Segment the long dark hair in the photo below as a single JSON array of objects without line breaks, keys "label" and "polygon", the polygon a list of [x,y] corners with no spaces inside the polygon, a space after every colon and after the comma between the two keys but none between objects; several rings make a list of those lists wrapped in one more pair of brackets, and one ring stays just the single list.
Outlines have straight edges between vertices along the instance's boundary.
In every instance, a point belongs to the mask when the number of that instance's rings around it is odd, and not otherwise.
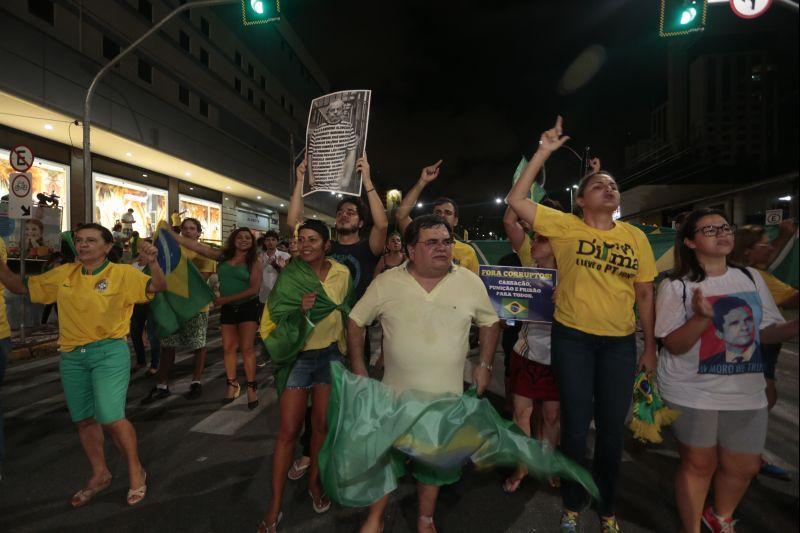
[{"label": "long dark hair", "polygon": [[107,244],[113,244],[107,256],[108,260],[113,263],[117,263],[121,261],[123,253],[122,246],[115,242],[112,232],[108,228],[96,223],[79,223],[73,233],[73,239],[77,233],[77,232],[88,229],[93,229],[99,232],[103,241]]},{"label": "long dark hair", "polygon": [[[723,218],[728,222],[728,218],[724,211],[707,208],[701,208],[690,212],[681,225],[676,235],[674,247],[674,267],[670,275],[672,280],[685,278],[693,282],[700,282],[706,279],[707,275],[697,258],[695,251],[685,244],[685,239],[694,240],[697,230],[697,223],[702,217],[717,215]],[[737,266],[728,259],[728,265]]]},{"label": "long dark hair", "polygon": [[236,253],[236,249],[235,240],[239,233],[247,231],[251,235],[252,241],[252,245],[246,254],[246,262],[249,270],[257,260],[257,253],[256,240],[251,230],[246,227],[241,227],[233,230],[229,235],[222,253],[219,259],[220,262],[228,261],[234,257]]}]

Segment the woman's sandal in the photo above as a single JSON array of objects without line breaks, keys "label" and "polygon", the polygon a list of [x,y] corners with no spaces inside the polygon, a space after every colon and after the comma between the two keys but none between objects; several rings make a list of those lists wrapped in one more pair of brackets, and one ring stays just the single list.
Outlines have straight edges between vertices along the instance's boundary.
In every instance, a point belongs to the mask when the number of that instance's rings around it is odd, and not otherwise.
[{"label": "woman's sandal", "polygon": [[325,513],[330,510],[332,504],[330,499],[328,499],[324,493],[317,499],[313,494],[310,488],[308,492],[312,500],[312,505],[314,510],[317,514],[321,514]]},{"label": "woman's sandal", "polygon": [[145,498],[147,490],[146,480],[147,478],[147,473],[143,471],[143,484],[139,488],[135,489],[129,489],[127,493],[126,501],[129,506],[133,506],[141,502]]},{"label": "woman's sandal", "polygon": [[226,403],[230,403],[237,399],[241,392],[241,387],[237,380],[226,379],[228,389],[234,388],[235,391],[232,397],[226,396],[224,400]]},{"label": "woman's sandal", "polygon": [[253,402],[248,400],[248,408],[251,410],[255,409],[259,404],[257,394],[257,390],[258,386],[257,381],[246,381],[246,387],[252,390],[256,394],[256,398]]},{"label": "woman's sandal", "polygon": [[99,493],[109,487],[112,481],[112,477],[110,475],[107,480],[93,488],[84,488],[76,492],[72,497],[70,501],[71,506],[75,508],[81,507],[85,505]]},{"label": "woman's sandal", "polygon": [[296,481],[302,478],[308,470],[311,464],[310,457],[309,462],[305,464],[301,464],[301,458],[294,460],[289,471],[287,475],[289,480]]},{"label": "woman's sandal", "polygon": [[519,488],[525,476],[521,477],[515,478],[513,476],[506,479],[503,483],[502,488],[504,493],[509,494],[515,493]]},{"label": "woman's sandal", "polygon": [[283,513],[279,511],[279,514],[276,520],[273,524],[268,526],[265,521],[261,521],[257,529],[257,533],[274,533],[277,531],[277,527],[281,521]]}]

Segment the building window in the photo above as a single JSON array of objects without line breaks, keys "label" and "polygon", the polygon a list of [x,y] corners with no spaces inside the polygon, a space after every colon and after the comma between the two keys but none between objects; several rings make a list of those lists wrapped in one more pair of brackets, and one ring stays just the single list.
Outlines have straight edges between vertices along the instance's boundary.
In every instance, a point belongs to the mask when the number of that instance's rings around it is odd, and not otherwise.
[{"label": "building window", "polygon": [[248,74],[251,79],[255,79],[254,71],[254,67],[250,62],[248,65]]},{"label": "building window", "polygon": [[146,0],[138,0],[138,12],[148,20],[152,22],[152,5],[150,1]]},{"label": "building window", "polygon": [[260,86],[262,90],[266,90],[266,81],[264,75],[260,76]]},{"label": "building window", "polygon": [[242,68],[242,56],[240,52],[239,51],[235,51],[235,62],[238,67]]},{"label": "building window", "polygon": [[28,9],[30,13],[51,25],[54,25],[54,4],[53,0],[28,0]]},{"label": "building window", "polygon": [[234,80],[234,85],[237,92],[241,93],[241,80],[237,77],[235,77]]},{"label": "building window", "polygon": [[260,99],[260,111],[263,113],[267,112],[266,111],[266,104],[264,98]]},{"label": "building window", "polygon": [[120,52],[120,46],[110,38],[104,35],[102,44],[103,50],[103,57],[110,60],[115,58]]},{"label": "building window", "polygon": [[208,117],[209,113],[209,109],[208,104],[205,100],[201,99],[199,101],[199,111],[202,116],[207,117]]},{"label": "building window", "polygon": [[142,80],[148,83],[152,83],[152,67],[148,63],[141,59],[138,59],[138,77]]},{"label": "building window", "polygon": [[254,95],[253,90],[252,88],[248,88],[247,93],[247,97],[249,102],[252,103],[254,102]]},{"label": "building window", "polygon": [[178,91],[179,95],[179,101],[185,105],[189,105],[189,89],[182,85],[179,85]]},{"label": "building window", "polygon": [[202,48],[200,50],[200,60],[202,65],[206,67],[209,67],[209,56],[208,51]]},{"label": "building window", "polygon": [[201,31],[206,37],[210,37],[210,26],[209,22],[206,18],[202,17],[201,17],[200,21]]},{"label": "building window", "polygon": [[190,37],[185,32],[181,31],[179,31],[179,43],[181,48],[188,52],[190,51]]}]

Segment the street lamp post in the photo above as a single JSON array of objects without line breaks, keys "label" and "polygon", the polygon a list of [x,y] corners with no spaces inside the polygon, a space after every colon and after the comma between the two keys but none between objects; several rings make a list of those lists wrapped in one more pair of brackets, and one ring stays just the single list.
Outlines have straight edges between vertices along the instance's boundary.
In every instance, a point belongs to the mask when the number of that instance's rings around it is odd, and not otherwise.
[{"label": "street lamp post", "polygon": [[[199,7],[210,7],[220,5],[237,3],[239,0],[198,0],[198,1],[181,5],[176,8],[136,40],[118,54],[115,58],[110,61],[95,75],[90,84],[85,97],[83,117],[83,167],[87,206],[90,206],[93,192],[91,188],[91,175],[90,128],[90,117],[92,98],[98,83],[107,72],[133,50],[175,16],[186,10]],[[91,221],[91,209],[86,209],[86,222]]]}]

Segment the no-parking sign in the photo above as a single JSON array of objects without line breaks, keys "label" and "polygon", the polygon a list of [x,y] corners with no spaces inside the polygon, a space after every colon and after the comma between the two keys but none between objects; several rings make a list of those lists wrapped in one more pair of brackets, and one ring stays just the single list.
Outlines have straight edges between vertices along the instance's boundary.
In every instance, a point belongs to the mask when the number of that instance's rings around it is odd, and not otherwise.
[{"label": "no-parking sign", "polygon": [[9,161],[11,166],[15,171],[23,173],[28,171],[33,166],[34,158],[33,151],[28,147],[23,145],[19,145],[12,148],[9,155]]},{"label": "no-parking sign", "polygon": [[733,12],[739,17],[749,19],[755,18],[763,14],[768,10],[772,3],[772,0],[730,0],[730,6]]}]

